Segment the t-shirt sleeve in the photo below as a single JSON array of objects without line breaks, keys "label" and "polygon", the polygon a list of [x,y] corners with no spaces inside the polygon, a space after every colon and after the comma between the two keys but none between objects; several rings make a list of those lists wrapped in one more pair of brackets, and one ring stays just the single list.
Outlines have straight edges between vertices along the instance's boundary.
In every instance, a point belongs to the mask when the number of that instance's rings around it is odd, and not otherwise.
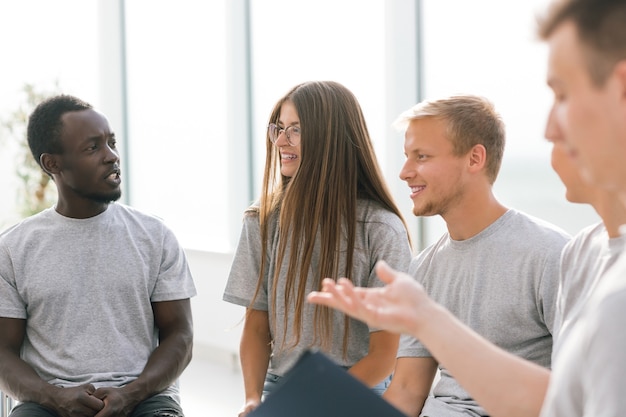
[{"label": "t-shirt sleeve", "polygon": [[[257,214],[251,214],[249,213],[244,216],[243,224],[238,245],[234,256],[226,286],[223,295],[223,300],[228,302],[246,307],[249,307],[256,291],[259,275],[259,270],[261,263],[262,245],[259,218]],[[259,310],[268,310],[267,291],[267,281],[265,278],[263,284],[256,297],[254,305],[252,307]]]},{"label": "t-shirt sleeve", "polygon": [[381,287],[385,285],[377,276],[374,267],[378,261],[383,260],[392,268],[401,272],[407,272],[412,256],[411,250],[406,229],[400,219],[393,212],[386,214],[386,222],[382,223],[373,223],[369,234],[370,244],[370,260],[371,266],[368,287]]},{"label": "t-shirt sleeve", "polygon": [[25,319],[27,318],[26,306],[19,294],[16,287],[15,276],[8,250],[4,246],[0,246],[0,317],[10,318]]},{"label": "t-shirt sleeve", "polygon": [[415,338],[409,335],[404,334],[401,335],[398,349],[397,354],[397,358],[408,357],[432,357],[429,351]]},{"label": "t-shirt sleeve", "polygon": [[[404,357],[432,357],[431,353],[424,346],[420,341],[413,337],[408,335],[402,335],[400,339],[399,345],[397,353],[397,358]],[[419,267],[422,263],[424,258],[426,255],[426,251],[420,253],[412,259],[408,268],[408,274],[419,282],[423,284],[420,278],[423,278]]]},{"label": "t-shirt sleeve", "polygon": [[160,268],[155,287],[151,297],[151,302],[157,302],[186,299],[196,295],[196,290],[184,251],[172,231],[163,225],[163,241]]},{"label": "t-shirt sleeve", "polygon": [[[410,246],[406,229],[400,219],[395,214],[388,212],[384,212],[385,220],[382,222],[374,222],[370,223],[370,229],[368,234],[370,242],[370,247],[369,260],[370,264],[368,280],[366,284],[367,287],[381,287],[385,285],[376,274],[375,266],[378,261],[383,260],[390,266],[395,269],[402,272],[406,272],[412,256]],[[369,331],[372,332],[382,330],[376,327],[369,326]]]},{"label": "t-shirt sleeve", "polygon": [[559,241],[555,241],[555,243],[545,249],[545,261],[544,268],[540,276],[541,281],[539,281],[537,298],[538,302],[538,308],[549,333],[554,334],[555,320],[557,313],[558,303],[557,298],[559,290],[561,263],[561,253],[563,245],[559,245]]}]

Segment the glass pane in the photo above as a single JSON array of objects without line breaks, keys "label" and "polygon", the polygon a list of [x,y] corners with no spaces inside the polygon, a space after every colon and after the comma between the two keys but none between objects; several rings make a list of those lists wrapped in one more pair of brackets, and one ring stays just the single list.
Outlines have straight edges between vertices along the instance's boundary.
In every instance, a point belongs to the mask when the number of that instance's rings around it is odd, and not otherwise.
[{"label": "glass pane", "polygon": [[228,250],[228,212],[226,197],[230,191],[225,177],[227,148],[226,115],[226,85],[225,2],[183,0],[155,2],[151,0],[134,0],[126,2],[129,124],[130,192],[130,203],[164,219],[186,248],[220,251]]},{"label": "glass pane", "polygon": [[[494,0],[478,0],[470,2],[459,0],[423,0],[423,42],[424,90],[425,98],[437,98],[457,93],[471,93],[483,95],[492,100],[507,126],[507,143],[500,175],[494,186],[495,193],[503,203],[554,223],[572,233],[597,220],[595,212],[587,205],[573,205],[565,200],[564,187],[550,166],[550,146],[544,138],[544,127],[552,97],[545,83],[547,58],[545,45],[535,37],[535,15],[545,9],[545,1],[505,2]],[[428,218],[430,241],[444,231],[439,218]]]},{"label": "glass pane", "polygon": [[251,4],[252,58],[253,78],[254,120],[253,132],[255,149],[255,189],[257,193],[260,188],[265,155],[264,141],[267,119],[275,102],[293,86],[304,81],[319,80],[332,80],[342,83],[355,94],[361,105],[382,167],[384,160],[384,136],[386,132],[384,105],[385,28],[384,23],[385,9],[384,0],[369,1],[355,0],[318,0],[314,2],[305,2],[286,0],[253,0]]}]

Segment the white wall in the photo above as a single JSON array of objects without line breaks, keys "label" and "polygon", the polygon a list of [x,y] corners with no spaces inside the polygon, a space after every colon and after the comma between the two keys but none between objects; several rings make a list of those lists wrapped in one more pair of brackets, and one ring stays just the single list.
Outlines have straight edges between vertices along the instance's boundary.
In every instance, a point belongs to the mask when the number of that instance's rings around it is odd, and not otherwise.
[{"label": "white wall", "polygon": [[242,326],[242,319],[244,315],[245,308],[222,301],[222,295],[234,255],[193,250],[185,250],[198,293],[192,300],[192,309],[194,317],[195,343],[196,349],[209,350],[215,355],[237,355]]}]

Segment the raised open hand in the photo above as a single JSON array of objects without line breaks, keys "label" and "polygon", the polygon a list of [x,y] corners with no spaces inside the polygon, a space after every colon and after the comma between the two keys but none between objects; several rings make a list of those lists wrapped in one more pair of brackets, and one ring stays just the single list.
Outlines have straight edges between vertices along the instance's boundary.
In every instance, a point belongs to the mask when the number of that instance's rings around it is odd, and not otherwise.
[{"label": "raised open hand", "polygon": [[339,310],[374,327],[398,333],[415,333],[419,324],[423,307],[434,304],[427,296],[421,285],[408,275],[394,270],[381,260],[376,266],[376,271],[381,280],[388,285],[381,288],[367,288],[355,287],[349,280],[342,278],[335,283],[332,279],[325,279],[322,284],[322,291],[315,291],[310,293],[306,299],[310,302],[328,306]]}]

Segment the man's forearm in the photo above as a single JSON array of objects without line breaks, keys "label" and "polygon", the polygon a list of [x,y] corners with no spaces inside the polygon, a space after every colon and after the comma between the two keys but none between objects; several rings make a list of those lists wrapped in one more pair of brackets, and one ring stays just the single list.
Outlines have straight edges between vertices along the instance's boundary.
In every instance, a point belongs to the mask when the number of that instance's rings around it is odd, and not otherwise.
[{"label": "man's forearm", "polygon": [[493,416],[523,417],[538,416],[545,396],[550,374],[548,370],[497,347],[467,327],[449,312],[433,303],[432,308],[419,325],[414,335],[420,340],[443,366],[449,369],[459,383]]},{"label": "man's forearm", "polygon": [[134,400],[137,404],[146,399],[166,389],[176,381],[190,362],[192,357],[193,341],[193,336],[190,332],[181,332],[169,335],[165,340],[162,340],[158,347],[152,353],[142,372],[137,379],[126,386],[124,390],[131,394]]},{"label": "man's forearm", "polygon": [[32,367],[13,352],[5,349],[0,349],[0,387],[4,393],[21,402],[32,402],[52,408],[51,405],[56,392],[59,388],[48,383],[40,377]]}]

